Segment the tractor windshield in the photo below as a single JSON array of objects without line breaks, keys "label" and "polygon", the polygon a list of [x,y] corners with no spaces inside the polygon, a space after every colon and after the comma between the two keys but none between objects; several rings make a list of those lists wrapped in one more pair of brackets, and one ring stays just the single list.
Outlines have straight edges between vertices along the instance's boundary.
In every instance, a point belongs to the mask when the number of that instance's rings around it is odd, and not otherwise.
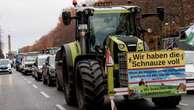
[{"label": "tractor windshield", "polygon": [[134,21],[132,14],[126,13],[127,12],[123,13],[97,13],[90,17],[90,32],[92,37],[95,37],[96,40],[95,43],[102,46],[103,42],[108,35],[134,35],[135,32]]}]

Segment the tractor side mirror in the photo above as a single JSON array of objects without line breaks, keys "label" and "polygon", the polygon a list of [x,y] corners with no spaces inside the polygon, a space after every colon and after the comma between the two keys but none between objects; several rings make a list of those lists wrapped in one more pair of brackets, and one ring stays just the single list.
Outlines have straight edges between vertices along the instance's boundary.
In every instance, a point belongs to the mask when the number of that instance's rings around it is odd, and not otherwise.
[{"label": "tractor side mirror", "polygon": [[62,18],[64,25],[69,25],[71,22],[71,13],[69,12],[62,12]]},{"label": "tractor side mirror", "polygon": [[163,21],[164,21],[164,17],[165,13],[164,8],[160,7],[157,8],[157,13],[160,20]]}]

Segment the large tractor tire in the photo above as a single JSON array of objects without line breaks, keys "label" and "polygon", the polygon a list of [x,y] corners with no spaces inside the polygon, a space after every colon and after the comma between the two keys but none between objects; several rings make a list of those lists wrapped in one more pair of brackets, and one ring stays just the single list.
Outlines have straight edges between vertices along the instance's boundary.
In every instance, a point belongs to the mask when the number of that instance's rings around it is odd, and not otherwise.
[{"label": "large tractor tire", "polygon": [[181,96],[169,96],[171,97],[166,97],[156,98],[152,98],[152,102],[156,105],[155,106],[164,108],[167,107],[174,108],[178,105],[181,100]]},{"label": "large tractor tire", "polygon": [[78,106],[79,110],[102,110],[104,105],[104,100],[106,92],[106,90],[104,82],[103,74],[103,70],[101,66],[98,61],[92,60],[84,60],[79,62],[78,62],[76,66],[76,77],[75,75],[76,81],[76,93],[78,104]]}]

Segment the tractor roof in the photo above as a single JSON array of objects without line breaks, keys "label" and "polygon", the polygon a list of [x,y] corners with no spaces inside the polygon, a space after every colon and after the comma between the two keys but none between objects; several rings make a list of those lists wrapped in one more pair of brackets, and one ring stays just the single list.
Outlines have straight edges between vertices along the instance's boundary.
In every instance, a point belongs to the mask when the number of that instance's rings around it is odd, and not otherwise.
[{"label": "tractor roof", "polygon": [[139,6],[134,6],[136,5],[132,6],[114,6],[100,7],[94,7],[94,9],[99,10],[124,10],[133,8],[137,8]]},{"label": "tractor roof", "polygon": [[106,13],[108,10],[108,12],[112,11],[125,12],[129,12],[133,9],[138,9],[140,11],[141,10],[140,7],[133,5],[135,6],[99,6],[95,7],[91,6],[87,7],[79,7],[78,6],[77,11],[82,11],[86,9],[94,9],[96,13],[97,12],[104,13],[102,12]]}]

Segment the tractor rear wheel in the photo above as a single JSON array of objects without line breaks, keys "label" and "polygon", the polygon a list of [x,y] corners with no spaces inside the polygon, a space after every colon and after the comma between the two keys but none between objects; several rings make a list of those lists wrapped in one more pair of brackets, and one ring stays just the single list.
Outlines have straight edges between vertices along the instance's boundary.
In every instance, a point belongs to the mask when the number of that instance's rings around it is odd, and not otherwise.
[{"label": "tractor rear wheel", "polygon": [[73,73],[71,73],[69,69],[65,58],[63,60],[63,81],[64,85],[63,88],[64,86],[63,90],[65,98],[67,104],[71,106],[77,106],[77,101],[76,96],[75,85],[74,80]]},{"label": "tractor rear wheel", "polygon": [[181,100],[181,96],[169,96],[171,97],[166,97],[156,98],[152,98],[152,102],[156,105],[154,106],[160,107],[164,108],[162,107],[168,107],[173,108],[177,106]]},{"label": "tractor rear wheel", "polygon": [[79,110],[102,110],[104,105],[104,99],[106,92],[105,83],[104,85],[103,71],[102,67],[99,63],[98,61],[92,60],[82,60],[84,61],[79,61],[76,66],[76,86],[76,93],[78,104],[78,106]]}]

